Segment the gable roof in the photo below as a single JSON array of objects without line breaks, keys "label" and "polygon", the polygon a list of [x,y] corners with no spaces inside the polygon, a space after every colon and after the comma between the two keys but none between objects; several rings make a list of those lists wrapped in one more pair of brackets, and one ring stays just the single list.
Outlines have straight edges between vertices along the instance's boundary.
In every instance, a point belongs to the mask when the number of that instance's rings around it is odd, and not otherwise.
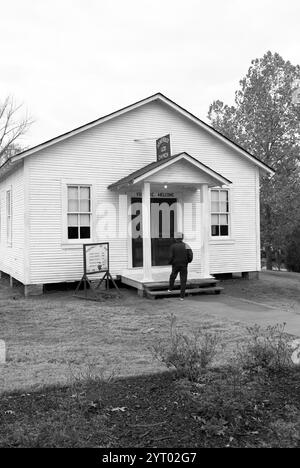
[{"label": "gable roof", "polygon": [[125,186],[129,186],[139,182],[140,181],[166,167],[183,159],[189,162],[223,185],[231,184],[232,182],[223,176],[207,166],[200,162],[196,159],[185,152],[182,152],[162,160],[153,162],[145,166],[114,183],[108,186],[108,189],[117,189]]},{"label": "gable roof", "polygon": [[252,162],[265,172],[271,175],[274,175],[275,171],[270,167],[229,139],[191,113],[168,98],[161,93],[157,93],[153,95],[105,116],[56,137],[15,155],[10,160],[15,161],[35,153],[55,144],[65,140],[80,133],[110,120],[149,103],[156,101],[162,102],[198,125],[203,129],[236,151],[242,156],[246,158]]}]

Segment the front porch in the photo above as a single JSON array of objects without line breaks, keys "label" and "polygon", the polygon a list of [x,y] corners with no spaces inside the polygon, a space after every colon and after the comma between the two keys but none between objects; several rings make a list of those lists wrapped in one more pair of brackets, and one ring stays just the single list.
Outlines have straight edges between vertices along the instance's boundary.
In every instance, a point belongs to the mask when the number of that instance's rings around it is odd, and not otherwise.
[{"label": "front porch", "polygon": [[194,251],[194,260],[190,266],[186,294],[192,294],[206,292],[212,292],[219,293],[222,288],[217,287],[217,280],[210,275],[209,255],[210,209],[209,189],[213,187],[227,185],[232,182],[225,178],[186,153],[181,153],[162,160],[154,162],[129,175],[108,187],[112,190],[126,197],[127,209],[123,209],[123,215],[127,217],[128,233],[128,268],[120,274],[120,278],[123,283],[137,289],[139,295],[145,295],[152,297],[175,295],[179,295],[179,280],[175,283],[176,287],[172,292],[168,292],[169,278],[172,269],[168,264],[170,247],[174,240],[174,232],[184,232],[184,239]]},{"label": "front porch", "polygon": [[[145,296],[149,298],[179,296],[180,294],[180,280],[176,279],[174,290],[168,293],[169,282],[169,278],[171,271],[171,267],[163,267],[161,268],[152,268],[152,281],[144,280],[144,275],[143,268],[136,268],[123,271],[120,277],[122,283],[137,289],[139,296]],[[188,275],[186,295],[192,294],[211,293],[219,294],[223,289],[218,286],[219,281],[212,277],[206,278],[202,278],[200,272],[192,271]]]}]

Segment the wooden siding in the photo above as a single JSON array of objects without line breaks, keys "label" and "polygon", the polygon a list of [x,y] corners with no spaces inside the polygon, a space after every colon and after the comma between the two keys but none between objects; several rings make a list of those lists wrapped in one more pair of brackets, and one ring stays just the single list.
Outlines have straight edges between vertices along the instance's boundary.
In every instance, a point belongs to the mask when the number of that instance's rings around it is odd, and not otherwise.
[{"label": "wooden siding", "polygon": [[[30,180],[29,206],[30,212],[30,238],[28,247],[30,259],[30,283],[45,283],[78,280],[82,273],[82,250],[80,246],[64,245],[62,227],[62,179],[68,179],[82,183],[92,180],[94,192],[93,227],[93,242],[110,240],[111,244],[111,270],[114,275],[119,274],[128,267],[128,241],[123,231],[123,238],[114,237],[109,240],[107,235],[97,236],[96,228],[103,214],[95,212],[100,203],[112,203],[118,205],[118,194],[108,190],[107,186],[156,159],[155,139],[167,134],[171,134],[172,154],[185,151],[233,182],[231,190],[232,230],[229,242],[213,240],[210,244],[210,273],[241,271],[252,271],[257,269],[257,236],[255,227],[257,222],[257,174],[256,167],[250,162],[164,104],[157,102],[152,102],[144,106],[39,152],[25,159],[25,164]],[[113,224],[113,209],[108,209],[107,220]],[[185,183],[184,174],[179,170],[176,177]],[[122,212],[123,227],[126,213]],[[187,193],[186,198],[190,197],[192,193]],[[193,245],[196,250],[201,248]]]},{"label": "wooden siding", "polygon": [[147,177],[147,181],[164,184],[164,183],[173,184],[171,183],[177,184],[180,179],[181,181],[184,173],[184,178],[183,182],[187,184],[214,183],[213,182],[212,178],[188,162],[184,161],[179,161],[153,175]]},{"label": "wooden siding", "polygon": [[[0,270],[10,275],[24,284],[25,279],[24,264],[24,201],[24,175],[23,166],[0,181],[1,222],[0,255]],[[12,191],[12,242],[10,247],[7,242],[7,227],[6,204],[6,193],[10,188]]]}]

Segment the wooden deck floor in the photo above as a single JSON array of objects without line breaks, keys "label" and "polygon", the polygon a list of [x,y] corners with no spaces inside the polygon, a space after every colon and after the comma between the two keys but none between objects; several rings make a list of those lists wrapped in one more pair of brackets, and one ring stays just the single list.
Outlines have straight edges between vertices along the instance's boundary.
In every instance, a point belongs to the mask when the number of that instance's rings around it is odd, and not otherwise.
[{"label": "wooden deck floor", "polygon": [[[168,292],[169,282],[169,278],[171,270],[169,266],[168,268],[158,269],[153,269],[152,276],[153,277],[152,281],[143,281],[143,269],[126,270],[121,276],[121,282],[137,289],[140,295],[145,295],[150,298],[154,298],[164,296],[175,296],[180,294],[180,283],[179,276],[175,284],[173,292]],[[200,272],[189,272],[188,277],[186,294],[207,293],[221,293],[222,288],[217,287],[218,280],[213,277],[205,278],[201,278]]]}]

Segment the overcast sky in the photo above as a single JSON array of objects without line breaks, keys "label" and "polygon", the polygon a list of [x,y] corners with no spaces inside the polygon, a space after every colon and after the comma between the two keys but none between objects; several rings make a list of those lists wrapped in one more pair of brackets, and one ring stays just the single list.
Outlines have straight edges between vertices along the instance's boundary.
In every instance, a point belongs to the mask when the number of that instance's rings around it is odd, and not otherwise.
[{"label": "overcast sky", "polygon": [[35,122],[23,143],[30,146],[86,123],[160,91],[202,119],[206,119],[209,104],[216,98],[232,103],[239,80],[246,74],[252,59],[260,57],[268,50],[275,51],[294,64],[300,64],[300,0],[148,0],[0,0],[0,101],[8,94],[14,95],[17,101],[24,103]]}]

